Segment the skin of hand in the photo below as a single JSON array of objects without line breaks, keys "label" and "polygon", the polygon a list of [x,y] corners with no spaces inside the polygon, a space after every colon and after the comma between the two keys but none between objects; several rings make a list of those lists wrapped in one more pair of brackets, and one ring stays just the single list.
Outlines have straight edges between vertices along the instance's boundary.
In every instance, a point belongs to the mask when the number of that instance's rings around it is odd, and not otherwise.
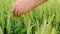
[{"label": "skin of hand", "polygon": [[28,12],[39,5],[45,2],[46,1],[48,0],[16,0],[12,5],[12,12],[14,16],[19,17],[23,14],[27,13]]}]

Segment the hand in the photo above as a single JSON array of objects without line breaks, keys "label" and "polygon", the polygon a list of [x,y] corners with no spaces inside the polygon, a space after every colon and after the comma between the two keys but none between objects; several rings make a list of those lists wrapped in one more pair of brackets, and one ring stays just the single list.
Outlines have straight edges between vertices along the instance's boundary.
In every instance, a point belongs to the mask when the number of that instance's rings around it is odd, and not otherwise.
[{"label": "hand", "polygon": [[45,1],[46,0],[38,0],[40,1],[36,0],[17,0],[13,3],[12,7],[12,11],[13,15],[19,17],[23,14],[27,13],[28,12],[32,9]]}]

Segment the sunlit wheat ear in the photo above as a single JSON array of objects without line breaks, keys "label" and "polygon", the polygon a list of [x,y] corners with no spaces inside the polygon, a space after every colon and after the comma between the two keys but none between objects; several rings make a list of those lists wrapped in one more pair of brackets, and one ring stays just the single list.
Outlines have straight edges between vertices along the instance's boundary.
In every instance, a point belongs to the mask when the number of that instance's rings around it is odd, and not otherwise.
[{"label": "sunlit wheat ear", "polygon": [[0,28],[0,34],[3,34],[3,31],[1,27]]}]

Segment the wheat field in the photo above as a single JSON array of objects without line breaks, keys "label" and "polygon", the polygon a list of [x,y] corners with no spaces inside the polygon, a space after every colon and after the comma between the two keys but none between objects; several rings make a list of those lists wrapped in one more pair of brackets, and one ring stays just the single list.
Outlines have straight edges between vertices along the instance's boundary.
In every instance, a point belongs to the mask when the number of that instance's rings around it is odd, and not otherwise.
[{"label": "wheat field", "polygon": [[16,0],[0,0],[0,34],[60,34],[60,0],[49,0],[41,5],[37,7],[32,10],[31,11],[31,12],[24,14],[19,18],[13,16],[11,11],[11,7],[12,3]]}]

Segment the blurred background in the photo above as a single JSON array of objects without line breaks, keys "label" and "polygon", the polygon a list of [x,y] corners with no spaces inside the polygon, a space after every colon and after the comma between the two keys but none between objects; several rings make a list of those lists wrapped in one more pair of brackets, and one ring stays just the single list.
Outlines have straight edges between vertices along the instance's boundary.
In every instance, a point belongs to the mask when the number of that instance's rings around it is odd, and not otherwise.
[{"label": "blurred background", "polygon": [[37,7],[30,12],[26,14],[24,14],[19,18],[12,16],[11,7],[12,3],[16,0],[0,0],[0,34],[60,34],[60,0],[49,0],[41,5]]}]

